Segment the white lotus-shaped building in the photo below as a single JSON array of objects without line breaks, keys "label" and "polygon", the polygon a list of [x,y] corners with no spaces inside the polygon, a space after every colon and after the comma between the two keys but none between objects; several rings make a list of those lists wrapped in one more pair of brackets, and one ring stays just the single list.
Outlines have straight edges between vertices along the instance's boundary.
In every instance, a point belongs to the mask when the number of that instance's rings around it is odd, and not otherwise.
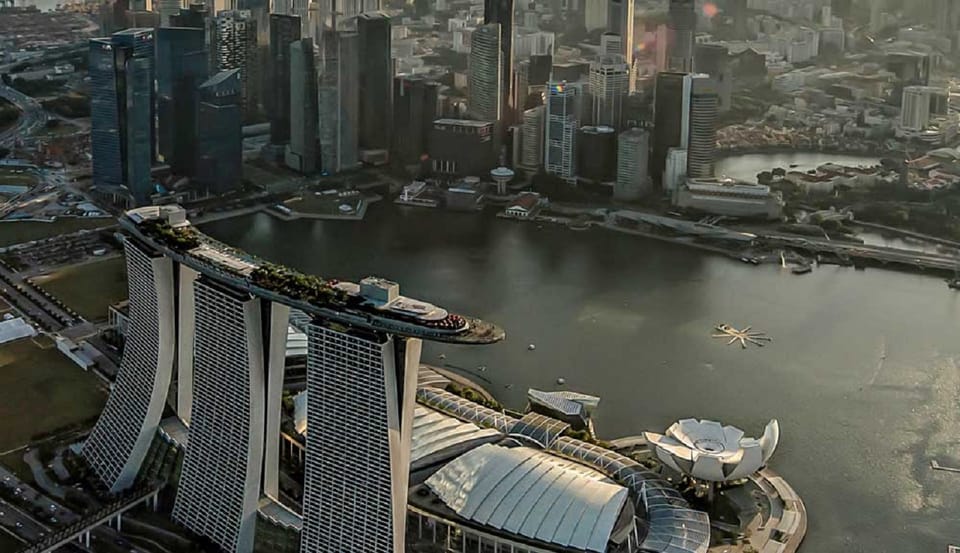
[{"label": "white lotus-shaped building", "polygon": [[779,422],[774,419],[768,423],[760,439],[745,437],[743,431],[733,426],[723,426],[716,421],[685,419],[673,424],[664,435],[647,432],[645,436],[649,444],[654,448],[659,459],[667,466],[681,473],[703,481],[718,482],[732,481],[747,477],[764,467],[778,445],[780,435]]}]

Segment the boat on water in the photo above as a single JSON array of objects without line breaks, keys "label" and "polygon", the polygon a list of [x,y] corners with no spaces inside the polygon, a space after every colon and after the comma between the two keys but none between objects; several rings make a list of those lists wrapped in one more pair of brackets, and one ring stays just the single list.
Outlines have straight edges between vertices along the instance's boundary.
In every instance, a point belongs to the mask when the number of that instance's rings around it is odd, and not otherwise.
[{"label": "boat on water", "polygon": [[960,277],[956,278],[947,280],[948,285],[949,289],[960,290]]},{"label": "boat on water", "polygon": [[809,273],[812,271],[812,267],[809,265],[800,265],[798,266],[794,266],[791,270],[793,274],[800,275]]}]

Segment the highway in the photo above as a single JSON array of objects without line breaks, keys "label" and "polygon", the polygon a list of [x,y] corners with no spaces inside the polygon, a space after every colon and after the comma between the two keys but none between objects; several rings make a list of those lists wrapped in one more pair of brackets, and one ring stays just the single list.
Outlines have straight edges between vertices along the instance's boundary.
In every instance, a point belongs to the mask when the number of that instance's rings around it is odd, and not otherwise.
[{"label": "highway", "polygon": [[0,147],[10,147],[16,139],[26,137],[35,132],[47,122],[47,117],[39,102],[9,86],[0,83],[0,96],[18,107],[22,112],[16,126],[0,133]]},{"label": "highway", "polygon": [[883,264],[895,264],[918,269],[926,269],[942,271],[955,271],[960,269],[960,258],[951,255],[873,245],[835,241],[815,238],[768,234],[760,237],[758,243],[771,247],[781,247],[813,253],[822,253],[831,254],[851,259]]}]

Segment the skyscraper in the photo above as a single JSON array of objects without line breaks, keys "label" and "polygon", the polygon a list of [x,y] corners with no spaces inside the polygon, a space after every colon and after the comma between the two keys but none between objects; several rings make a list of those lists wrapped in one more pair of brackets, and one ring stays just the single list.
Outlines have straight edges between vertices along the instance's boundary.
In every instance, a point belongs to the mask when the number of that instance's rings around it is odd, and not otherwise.
[{"label": "skyscraper", "polygon": [[550,82],[547,86],[544,152],[544,165],[547,172],[568,180],[576,179],[576,138],[580,123],[579,115],[582,96],[582,87],[577,84],[561,82]]},{"label": "skyscraper", "polygon": [[636,127],[625,131],[619,135],[618,142],[617,170],[616,181],[614,188],[614,199],[621,201],[631,201],[639,199],[642,195],[649,191],[650,182],[648,162],[650,142],[650,136],[648,131]]},{"label": "skyscraper", "polygon": [[704,74],[696,74],[691,77],[690,102],[688,160],[687,174],[689,178],[705,178],[714,176],[714,165],[716,154],[716,128],[719,109],[719,99],[715,80]]},{"label": "skyscraper", "polygon": [[498,122],[503,118],[503,97],[501,93],[503,63],[501,45],[501,28],[499,24],[489,24],[478,27],[472,34],[468,76],[468,108],[470,116],[478,120]]},{"label": "skyscraper", "polygon": [[624,61],[622,56],[616,54],[600,56],[590,64],[590,76],[589,81],[592,98],[592,108],[591,119],[594,125],[610,127],[619,130],[623,122],[623,105],[629,92],[629,68]]},{"label": "skyscraper", "polygon": [[584,25],[587,31],[590,32],[600,29],[607,29],[607,6],[608,0],[584,0]]},{"label": "skyscraper", "polygon": [[668,67],[670,71],[681,72],[693,72],[695,34],[697,19],[695,8],[695,0],[670,0],[669,11],[669,21],[668,25],[670,34],[668,53]]},{"label": "skyscraper", "polygon": [[177,14],[170,15],[170,27],[185,27],[202,29],[204,33],[204,48],[207,52],[207,73],[217,71],[216,20],[208,9],[205,3],[196,2],[190,4],[188,8],[181,8]]},{"label": "skyscraper", "polygon": [[933,88],[925,86],[908,86],[903,88],[901,110],[900,127],[905,130],[916,131],[921,131],[926,127],[929,121],[931,112],[930,107]]},{"label": "skyscraper", "polygon": [[512,105],[513,99],[512,89],[513,83],[513,60],[514,14],[514,0],[484,0],[484,25],[498,24],[500,29],[499,35],[500,59],[500,69],[499,86],[501,113],[498,119],[506,117],[508,124],[512,123],[514,110],[519,108]]},{"label": "skyscraper", "polygon": [[208,78],[208,59],[203,28],[176,27],[162,27],[156,30],[156,85],[158,120],[158,147],[160,155],[176,174],[183,176],[193,176],[196,146],[196,123],[197,87]]},{"label": "skyscraper", "polygon": [[654,103],[654,133],[650,169],[654,182],[661,183],[665,168],[668,152],[671,148],[687,148],[689,140],[689,119],[691,78],[689,74],[681,73],[662,72],[657,75]]},{"label": "skyscraper", "polygon": [[271,144],[278,145],[288,144],[290,137],[291,107],[290,87],[291,83],[291,69],[290,52],[291,44],[301,38],[301,27],[300,18],[294,15],[270,14],[270,62],[268,66],[270,70],[269,88],[270,96],[269,100],[270,104],[269,115],[271,126],[270,132]]},{"label": "skyscraper", "polygon": [[302,173],[311,173],[317,170],[318,146],[318,100],[317,75],[314,56],[314,44],[312,38],[305,38],[290,44],[290,76],[291,136],[286,150],[285,159],[287,166]]},{"label": "skyscraper", "polygon": [[389,17],[379,12],[360,13],[357,19],[357,29],[359,36],[359,76],[360,92],[359,119],[360,123],[359,144],[362,149],[389,149],[391,142],[393,68],[391,53],[391,26]]},{"label": "skyscraper", "polygon": [[400,296],[398,284],[371,276],[356,284],[311,278],[312,301],[305,298],[301,283],[307,276],[203,239],[203,253],[174,244],[153,232],[157,228],[178,228],[202,239],[178,205],[131,210],[118,220],[125,236],[130,292],[130,320],[123,360],[107,405],[81,451],[94,473],[114,492],[126,491],[134,482],[156,436],[176,371],[176,409],[162,424],[190,429],[172,515],[176,522],[231,553],[252,552],[258,516],[279,502],[279,439],[287,331],[293,304],[309,318],[307,364],[307,435],[300,552],[403,553],[415,395],[422,339],[462,344],[489,344],[503,339],[503,331],[491,324],[454,314],[438,306]]},{"label": "skyscraper", "polygon": [[196,180],[206,191],[216,194],[222,194],[233,190],[239,186],[242,174],[242,85],[239,69],[232,69],[215,75],[199,86],[199,103],[197,109],[197,123]]},{"label": "skyscraper", "polygon": [[219,71],[234,69],[240,69],[241,91],[244,120],[249,121],[255,117],[259,110],[261,80],[257,37],[257,24],[250,11],[244,10],[223,11],[217,14],[216,25],[217,67]]},{"label": "skyscraper", "polygon": [[537,106],[524,111],[521,129],[521,167],[529,172],[537,172],[544,162],[544,121],[546,108],[542,106]]},{"label": "skyscraper", "polygon": [[607,27],[609,32],[620,36],[622,43],[624,60],[630,68],[633,66],[634,28],[635,9],[633,0],[609,0],[608,5],[608,10]]},{"label": "skyscraper", "polygon": [[404,164],[416,163],[427,151],[429,137],[433,124],[439,113],[439,83],[417,76],[399,76],[394,78],[394,151],[397,158]]},{"label": "skyscraper", "polygon": [[695,45],[695,64],[697,72],[707,74],[715,81],[719,100],[719,109],[721,113],[729,111],[732,101],[733,79],[733,68],[727,47],[721,44],[706,43]]},{"label": "skyscraper", "polygon": [[359,38],[357,33],[325,32],[319,67],[319,89],[318,93],[319,125],[318,129],[321,154],[321,170],[327,174],[333,174],[356,167],[358,162],[359,78]]},{"label": "skyscraper", "polygon": [[89,68],[91,99],[91,152],[93,159],[93,182],[100,190],[131,196],[135,205],[148,204],[153,190],[150,170],[154,155],[154,30],[133,28],[118,32],[106,38],[91,39],[89,43]]}]

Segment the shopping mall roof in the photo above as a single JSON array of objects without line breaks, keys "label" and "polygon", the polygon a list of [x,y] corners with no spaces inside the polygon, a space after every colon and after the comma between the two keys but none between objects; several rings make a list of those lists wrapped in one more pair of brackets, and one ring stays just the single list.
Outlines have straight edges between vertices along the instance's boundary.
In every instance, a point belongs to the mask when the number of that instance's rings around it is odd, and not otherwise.
[{"label": "shopping mall roof", "polygon": [[606,551],[621,512],[627,502],[628,490],[585,466],[527,447],[508,447],[486,444],[464,454],[441,469],[426,481],[427,486],[451,509],[461,517],[486,526],[535,540],[580,550],[600,552]]},{"label": "shopping mall roof", "polygon": [[422,406],[417,406],[415,410],[413,424],[411,454],[411,463],[415,464],[420,460],[432,455],[457,446],[471,447],[483,442],[497,441],[502,438],[503,434],[494,429],[480,427],[468,422],[462,422],[457,419]]}]

